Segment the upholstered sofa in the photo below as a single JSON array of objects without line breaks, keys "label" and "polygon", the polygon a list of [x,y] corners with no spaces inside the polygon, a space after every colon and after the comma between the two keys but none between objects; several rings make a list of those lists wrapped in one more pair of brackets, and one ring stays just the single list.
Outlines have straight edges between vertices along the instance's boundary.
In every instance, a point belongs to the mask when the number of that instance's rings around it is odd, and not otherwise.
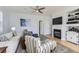
[{"label": "upholstered sofa", "polygon": [[7,53],[14,53],[18,50],[17,49],[20,39],[20,35],[13,36],[12,32],[11,32],[4,34],[0,36],[1,37],[2,36],[6,36],[8,40],[2,41],[0,43],[0,47],[7,47],[6,52]]},{"label": "upholstered sofa", "polygon": [[36,38],[32,36],[26,35],[25,38],[26,50],[28,53],[50,53],[52,49],[52,52],[56,47],[57,46],[56,41],[54,41],[47,39],[43,41],[40,40],[40,37],[36,37]]}]

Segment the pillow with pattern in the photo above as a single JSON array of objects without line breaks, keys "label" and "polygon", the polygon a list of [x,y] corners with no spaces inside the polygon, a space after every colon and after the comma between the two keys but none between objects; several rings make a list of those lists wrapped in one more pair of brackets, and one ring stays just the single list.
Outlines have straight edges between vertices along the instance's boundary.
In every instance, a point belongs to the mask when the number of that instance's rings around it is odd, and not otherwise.
[{"label": "pillow with pattern", "polygon": [[0,42],[3,42],[9,40],[6,36],[0,36]]}]

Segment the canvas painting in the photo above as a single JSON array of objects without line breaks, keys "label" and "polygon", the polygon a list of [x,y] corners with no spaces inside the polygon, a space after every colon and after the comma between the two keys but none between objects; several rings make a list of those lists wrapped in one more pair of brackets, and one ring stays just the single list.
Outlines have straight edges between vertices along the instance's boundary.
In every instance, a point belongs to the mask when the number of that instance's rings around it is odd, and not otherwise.
[{"label": "canvas painting", "polygon": [[27,20],[25,19],[20,19],[20,26],[22,27],[26,27],[27,25]]}]

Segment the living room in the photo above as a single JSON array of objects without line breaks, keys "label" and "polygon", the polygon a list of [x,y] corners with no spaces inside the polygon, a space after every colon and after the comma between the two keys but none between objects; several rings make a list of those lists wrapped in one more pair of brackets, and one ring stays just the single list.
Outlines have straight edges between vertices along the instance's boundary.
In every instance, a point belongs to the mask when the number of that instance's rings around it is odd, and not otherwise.
[{"label": "living room", "polygon": [[[9,46],[10,44],[10,48],[6,47],[7,45],[7,43],[3,42],[5,41],[0,42],[0,47],[4,46],[7,48],[4,48],[8,50],[6,51],[10,53],[15,53],[16,50],[17,49],[19,48],[19,52],[16,53],[31,53],[33,51],[29,52],[30,50],[29,50],[26,52],[25,50],[28,50],[26,49],[22,49],[22,52],[20,49],[23,47],[18,48],[20,47],[16,47],[21,44],[19,44],[20,39],[19,35],[20,36],[22,35],[22,31],[26,29],[28,30],[26,31],[32,32],[34,37],[40,36],[41,33],[43,38],[44,36],[49,37],[46,39],[54,39],[53,37],[59,38],[57,40],[56,38],[55,45],[53,41],[52,45],[55,46],[52,51],[50,49],[50,54],[51,52],[54,53],[74,53],[79,52],[79,45],[78,47],[79,42],[78,38],[75,38],[73,39],[72,41],[70,40],[67,41],[67,38],[71,38],[70,37],[71,36],[67,36],[67,34],[68,30],[73,28],[74,27],[78,28],[79,24],[77,23],[71,24],[67,24],[68,20],[68,15],[71,13],[72,14],[76,12],[75,9],[76,11],[79,7],[77,6],[1,6],[0,9],[0,24],[1,22],[0,27],[1,27],[0,30],[0,34],[1,36],[5,34],[6,34],[7,35],[4,36],[8,36],[10,38],[9,36],[11,36],[11,33],[9,34],[7,34],[6,33],[12,32],[12,34],[14,33],[15,35],[14,31],[16,31],[19,36],[18,36],[15,38],[13,39],[18,39],[17,42],[15,41],[13,42],[13,41],[8,44]],[[60,24],[53,23],[54,21],[52,20],[56,19],[54,20],[58,19],[59,17],[60,22],[59,22]],[[57,37],[57,35],[55,35],[55,31],[59,31],[56,33],[60,32],[59,35],[61,37]],[[74,40],[75,39],[78,41],[77,43],[73,42],[71,42],[76,40]],[[12,43],[14,43],[15,42],[15,45],[12,45]],[[74,38],[76,34],[77,34],[78,37],[78,33],[75,34],[74,36]],[[22,42],[21,40],[22,44],[26,42]],[[71,39],[72,37],[73,36],[73,35],[72,34]],[[77,13],[79,11],[78,9]],[[73,15],[72,19],[74,17]],[[52,41],[50,40],[49,40],[50,42]],[[70,34],[68,33],[70,35],[73,33]],[[60,45],[62,46],[57,46]],[[2,39],[1,37],[0,39]],[[15,51],[13,51],[14,49]],[[78,20],[77,21],[78,23]],[[53,38],[50,38],[51,37]],[[71,46],[68,46],[69,45]],[[74,48],[75,47],[77,48]],[[45,54],[45,51],[44,52]]]}]

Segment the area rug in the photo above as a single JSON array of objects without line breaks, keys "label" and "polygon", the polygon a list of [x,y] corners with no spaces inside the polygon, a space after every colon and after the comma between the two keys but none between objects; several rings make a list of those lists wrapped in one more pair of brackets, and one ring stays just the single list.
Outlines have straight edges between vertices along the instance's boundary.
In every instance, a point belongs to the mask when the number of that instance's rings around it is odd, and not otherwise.
[{"label": "area rug", "polygon": [[76,53],[76,52],[70,49],[59,44],[58,43],[56,49],[52,52],[55,53]]}]

